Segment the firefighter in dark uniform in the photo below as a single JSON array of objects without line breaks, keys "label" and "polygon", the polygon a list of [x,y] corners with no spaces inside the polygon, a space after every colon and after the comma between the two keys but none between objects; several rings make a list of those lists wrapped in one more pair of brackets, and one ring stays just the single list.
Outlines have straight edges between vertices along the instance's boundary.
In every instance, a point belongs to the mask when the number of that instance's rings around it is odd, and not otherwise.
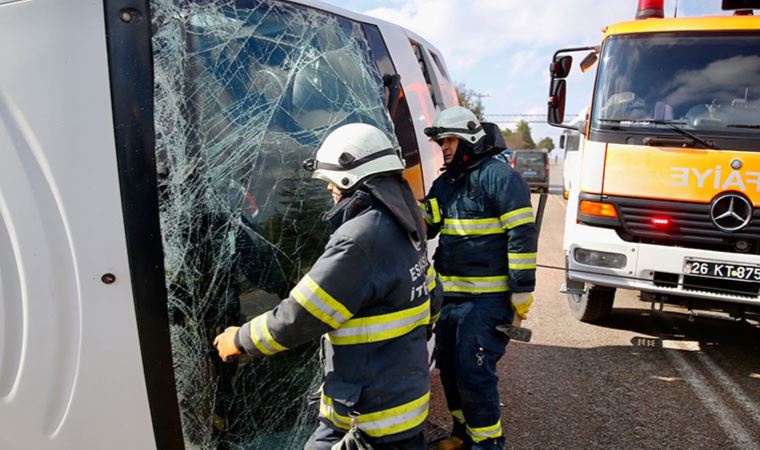
[{"label": "firefighter in dark uniform", "polygon": [[497,325],[518,322],[526,317],[532,302],[535,280],[537,238],[528,185],[509,165],[490,157],[482,125],[471,111],[460,106],[443,110],[432,127],[424,131],[442,147],[446,170],[434,183],[422,206],[430,239],[439,234],[438,248],[434,256],[435,267],[444,290],[444,305],[435,330],[436,342],[436,362],[454,425],[451,436],[438,446],[442,449],[502,449],[505,445],[500,417],[500,404],[497,386],[496,363],[504,353],[509,338],[495,329]]},{"label": "firefighter in dark uniform", "polygon": [[428,260],[424,222],[413,193],[401,174],[404,168],[400,153],[381,130],[367,124],[350,124],[338,128],[329,134],[313,159],[303,164],[316,177],[326,181],[337,205],[324,217],[335,229],[322,255],[286,298],[276,307],[240,327],[230,327],[213,341],[223,360],[244,352],[256,359],[297,346],[322,335],[326,368],[319,409],[320,424],[307,445],[306,449],[325,450],[349,437],[364,440],[377,449],[426,449],[423,425],[427,417],[430,392],[427,328],[439,312],[442,293],[434,271]]}]

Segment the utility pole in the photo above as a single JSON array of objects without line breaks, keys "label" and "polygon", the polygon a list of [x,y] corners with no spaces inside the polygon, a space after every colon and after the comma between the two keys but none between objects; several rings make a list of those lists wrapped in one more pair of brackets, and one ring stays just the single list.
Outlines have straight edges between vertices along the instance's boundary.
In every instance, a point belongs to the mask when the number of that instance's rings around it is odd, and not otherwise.
[{"label": "utility pole", "polygon": [[483,120],[485,115],[483,111],[482,102],[482,98],[486,98],[491,96],[490,93],[481,93],[473,91],[472,96],[477,98],[477,106],[478,112],[480,117],[477,117],[481,120]]}]

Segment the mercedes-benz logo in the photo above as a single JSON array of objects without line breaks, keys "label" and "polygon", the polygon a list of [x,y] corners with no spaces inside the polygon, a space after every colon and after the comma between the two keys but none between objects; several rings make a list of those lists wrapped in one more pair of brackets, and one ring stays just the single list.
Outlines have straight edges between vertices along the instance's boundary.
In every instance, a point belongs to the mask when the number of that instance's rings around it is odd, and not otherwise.
[{"label": "mercedes-benz logo", "polygon": [[743,163],[739,158],[732,160],[730,166],[731,164],[732,169],[737,170],[741,169],[743,167]]},{"label": "mercedes-benz logo", "polygon": [[722,231],[730,232],[737,231],[745,227],[750,221],[752,217],[752,206],[748,200],[742,196],[734,193],[727,193],[719,196],[712,203],[710,209],[710,216],[715,226]]}]

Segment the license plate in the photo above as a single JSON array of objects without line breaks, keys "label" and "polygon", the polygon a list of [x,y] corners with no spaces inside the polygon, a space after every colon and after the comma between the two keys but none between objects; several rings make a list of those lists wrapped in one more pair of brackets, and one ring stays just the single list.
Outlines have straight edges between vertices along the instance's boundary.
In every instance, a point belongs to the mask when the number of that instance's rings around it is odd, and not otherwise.
[{"label": "license plate", "polygon": [[688,275],[741,281],[760,281],[760,266],[732,263],[727,263],[689,259],[686,259],[684,263],[684,274]]},{"label": "license plate", "polygon": [[523,170],[523,175],[526,176],[535,176],[537,175],[537,171],[531,170],[525,170],[524,172]]}]

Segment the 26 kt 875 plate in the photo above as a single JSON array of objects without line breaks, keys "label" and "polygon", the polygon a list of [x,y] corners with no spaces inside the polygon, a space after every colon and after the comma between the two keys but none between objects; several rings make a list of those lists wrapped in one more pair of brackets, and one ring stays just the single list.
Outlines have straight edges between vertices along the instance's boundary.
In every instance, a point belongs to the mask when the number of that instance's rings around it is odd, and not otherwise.
[{"label": "26 kt 875 plate", "polygon": [[685,259],[684,264],[684,274],[688,275],[730,280],[743,281],[751,281],[760,282],[760,266],[734,263],[728,263],[690,259]]}]

